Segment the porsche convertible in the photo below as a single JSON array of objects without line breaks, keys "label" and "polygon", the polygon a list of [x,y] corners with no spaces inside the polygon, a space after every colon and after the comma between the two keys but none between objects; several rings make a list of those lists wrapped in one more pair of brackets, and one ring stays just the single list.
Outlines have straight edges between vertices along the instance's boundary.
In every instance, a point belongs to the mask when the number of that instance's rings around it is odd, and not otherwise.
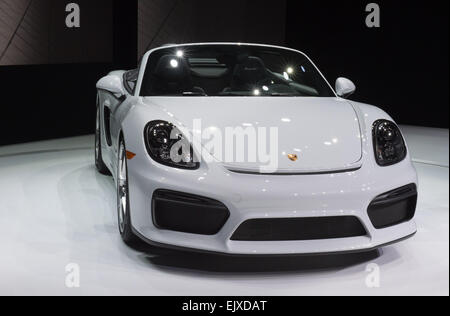
[{"label": "porsche convertible", "polygon": [[350,80],[338,77],[334,89],[309,58],[300,51],[276,46],[234,43],[201,43],[197,44],[168,45],[146,52],[136,70],[111,72],[97,83],[97,110],[95,146],[95,164],[100,173],[113,176],[117,189],[118,228],[123,241],[128,244],[141,240],[155,246],[228,255],[312,255],[371,251],[412,237],[418,231],[414,220],[418,195],[418,178],[401,130],[389,115],[379,108],[348,100],[357,88]]}]

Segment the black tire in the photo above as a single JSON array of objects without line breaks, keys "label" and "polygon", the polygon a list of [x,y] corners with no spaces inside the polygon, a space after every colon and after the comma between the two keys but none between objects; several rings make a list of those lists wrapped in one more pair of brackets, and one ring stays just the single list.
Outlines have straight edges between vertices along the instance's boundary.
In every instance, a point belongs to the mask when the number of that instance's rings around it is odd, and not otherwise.
[{"label": "black tire", "polygon": [[[117,168],[118,168],[117,175],[116,185],[117,189],[117,205],[118,221],[119,231],[121,235],[122,239],[126,244],[130,246],[134,246],[139,243],[139,239],[135,235],[133,232],[131,220],[130,209],[129,193],[128,178],[128,171],[126,153],[126,148],[124,139],[121,136],[119,143],[118,159]],[[122,211],[123,208],[126,211]]]},{"label": "black tire", "polygon": [[105,164],[103,160],[102,154],[101,129],[100,113],[100,109],[101,108],[97,107],[96,122],[95,143],[95,162],[96,168],[98,172],[104,175],[111,175],[110,171],[109,170]]}]

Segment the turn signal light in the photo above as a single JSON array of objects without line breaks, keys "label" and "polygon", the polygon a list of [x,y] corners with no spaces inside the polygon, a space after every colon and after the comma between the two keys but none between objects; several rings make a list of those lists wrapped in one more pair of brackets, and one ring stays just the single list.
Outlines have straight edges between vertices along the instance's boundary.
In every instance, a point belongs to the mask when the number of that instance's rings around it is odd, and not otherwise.
[{"label": "turn signal light", "polygon": [[135,158],[136,154],[132,152],[128,151],[126,151],[126,156],[128,160],[133,160],[131,159]]}]

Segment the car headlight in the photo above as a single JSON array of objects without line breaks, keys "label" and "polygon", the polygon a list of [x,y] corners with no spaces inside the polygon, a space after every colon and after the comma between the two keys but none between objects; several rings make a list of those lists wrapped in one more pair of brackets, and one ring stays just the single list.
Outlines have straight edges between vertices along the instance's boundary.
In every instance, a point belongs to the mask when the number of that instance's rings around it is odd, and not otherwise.
[{"label": "car headlight", "polygon": [[396,124],[387,120],[377,120],[373,126],[373,141],[377,164],[384,167],[396,164],[404,160],[407,155],[407,148],[404,139],[400,130]]},{"label": "car headlight", "polygon": [[152,121],[146,125],[144,133],[145,142],[148,152],[152,159],[161,164],[175,168],[195,170],[199,168],[200,164],[195,158],[193,149],[189,141],[184,136],[179,129],[172,124],[164,121]]}]

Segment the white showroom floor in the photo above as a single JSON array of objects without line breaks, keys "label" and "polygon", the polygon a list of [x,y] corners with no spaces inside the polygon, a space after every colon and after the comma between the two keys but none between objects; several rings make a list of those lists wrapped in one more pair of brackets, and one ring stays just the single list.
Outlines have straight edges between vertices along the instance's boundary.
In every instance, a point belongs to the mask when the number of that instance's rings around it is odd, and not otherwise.
[{"label": "white showroom floor", "polygon": [[[174,252],[144,246],[132,250],[121,242],[116,225],[115,194],[113,180],[98,174],[93,165],[93,137],[83,137],[0,148],[0,295],[178,295],[185,296],[208,295],[235,295],[256,296],[283,295],[449,295],[449,130],[403,127],[420,176],[420,197],[417,216],[419,231],[416,237],[400,244],[388,247],[379,252],[355,255],[289,258],[234,258]],[[80,288],[66,288],[66,265],[74,263],[80,268]],[[380,275],[380,288],[367,287],[366,280],[370,274],[365,270],[378,264]]]}]

